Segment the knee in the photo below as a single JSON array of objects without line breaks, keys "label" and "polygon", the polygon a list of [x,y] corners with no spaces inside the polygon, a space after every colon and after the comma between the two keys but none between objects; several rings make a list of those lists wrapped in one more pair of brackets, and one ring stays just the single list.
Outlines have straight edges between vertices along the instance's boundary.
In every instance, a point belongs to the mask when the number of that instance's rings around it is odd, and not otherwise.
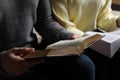
[{"label": "knee", "polygon": [[76,61],[76,63],[80,69],[84,70],[88,72],[95,72],[95,67],[94,63],[89,57],[84,54],[80,54],[82,55],[78,57]]}]

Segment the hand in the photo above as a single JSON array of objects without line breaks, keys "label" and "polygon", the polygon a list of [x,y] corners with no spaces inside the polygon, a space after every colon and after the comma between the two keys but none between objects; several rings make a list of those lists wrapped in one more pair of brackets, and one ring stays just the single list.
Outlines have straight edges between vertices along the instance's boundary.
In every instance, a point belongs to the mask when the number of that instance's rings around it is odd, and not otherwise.
[{"label": "hand", "polygon": [[80,35],[78,34],[73,34],[71,38],[72,39],[76,39],[80,37]]},{"label": "hand", "polygon": [[34,51],[34,48],[13,48],[9,50],[4,53],[1,57],[1,65],[4,71],[11,74],[16,75],[20,75],[26,71],[28,69],[34,65],[40,63],[44,61],[43,59],[28,60],[27,60],[22,57],[29,53]]},{"label": "hand", "polygon": [[120,16],[117,20],[117,25],[120,29]]}]

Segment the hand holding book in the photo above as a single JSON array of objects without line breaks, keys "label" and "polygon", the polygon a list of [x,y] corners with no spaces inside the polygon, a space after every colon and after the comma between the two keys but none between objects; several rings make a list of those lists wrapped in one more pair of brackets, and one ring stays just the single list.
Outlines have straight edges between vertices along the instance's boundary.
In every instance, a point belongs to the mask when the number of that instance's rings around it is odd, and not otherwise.
[{"label": "hand holding book", "polygon": [[36,51],[25,56],[25,58],[32,58],[47,57],[52,57],[63,56],[67,56],[80,55],[83,51],[94,43],[99,40],[104,36],[99,34],[95,34],[93,35],[86,35],[76,39],[72,40],[62,40],[54,43],[47,46],[46,50],[36,50]]}]

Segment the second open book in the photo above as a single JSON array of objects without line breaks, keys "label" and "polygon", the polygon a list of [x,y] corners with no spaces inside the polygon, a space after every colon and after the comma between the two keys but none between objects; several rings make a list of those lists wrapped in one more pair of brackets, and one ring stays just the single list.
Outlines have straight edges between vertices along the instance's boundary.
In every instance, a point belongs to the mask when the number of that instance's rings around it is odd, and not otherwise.
[{"label": "second open book", "polygon": [[105,33],[97,32],[88,32],[85,34],[100,34],[105,35],[102,39],[98,41],[91,46],[88,48],[90,48],[105,56],[109,58],[113,58],[113,57],[115,54],[120,48],[120,29],[110,32],[103,32]]},{"label": "second open book", "polygon": [[25,56],[25,58],[33,58],[46,57],[50,57],[65,56],[80,55],[84,50],[93,44],[97,41],[101,39],[103,36],[103,35],[98,34],[95,34],[91,35],[85,35],[77,39],[71,40],[61,40],[52,44],[48,45],[46,49],[44,50],[37,50],[34,52],[30,53]]}]

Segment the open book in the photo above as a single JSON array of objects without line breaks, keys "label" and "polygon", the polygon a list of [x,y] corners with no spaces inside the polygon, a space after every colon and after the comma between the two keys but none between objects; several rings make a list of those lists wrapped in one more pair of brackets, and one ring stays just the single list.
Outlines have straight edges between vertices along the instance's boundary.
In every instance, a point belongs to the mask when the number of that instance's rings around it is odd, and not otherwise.
[{"label": "open book", "polygon": [[102,39],[98,41],[89,47],[90,48],[100,53],[101,54],[110,58],[112,58],[119,49],[120,47],[120,30],[115,30],[117,31],[107,32],[102,33],[100,32],[92,32],[92,31],[85,33],[90,35],[91,34],[98,34],[105,35]]},{"label": "open book", "polygon": [[29,53],[29,54],[24,57],[26,58],[32,58],[47,57],[51,57],[64,56],[68,56],[79,55],[87,48],[93,44],[97,41],[101,39],[103,36],[103,35],[98,34],[95,34],[91,35],[85,35],[77,39],[71,40],[61,40],[52,44],[48,45],[45,50],[36,50],[35,52],[31,53]]}]

